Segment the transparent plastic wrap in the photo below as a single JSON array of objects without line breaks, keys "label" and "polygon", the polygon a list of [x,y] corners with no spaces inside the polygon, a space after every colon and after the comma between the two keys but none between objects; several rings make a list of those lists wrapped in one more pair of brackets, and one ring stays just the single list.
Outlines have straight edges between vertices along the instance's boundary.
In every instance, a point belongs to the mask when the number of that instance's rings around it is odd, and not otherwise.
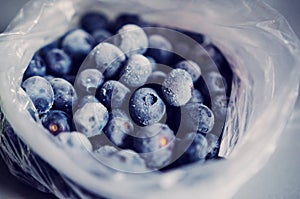
[{"label": "transparent plastic wrap", "polygon": [[[240,0],[225,1],[159,0],[148,1],[138,0],[123,1],[115,0],[91,0],[87,1],[75,0],[35,0],[28,2],[0,37],[0,55],[1,59],[0,76],[1,124],[1,153],[11,172],[21,180],[43,191],[50,192],[61,198],[99,198],[103,197],[116,198],[182,198],[183,195],[190,198],[230,198],[240,186],[262,167],[274,151],[278,139],[293,109],[298,92],[300,56],[298,39],[286,21],[279,13],[260,1]],[[78,151],[62,145],[42,127],[38,119],[34,120],[31,115],[35,114],[35,109],[28,97],[20,86],[25,69],[33,55],[38,49],[54,40],[75,26],[80,14],[92,8],[100,10],[112,16],[125,11],[138,14],[147,21],[172,27],[184,29],[208,35],[217,47],[221,49],[230,63],[234,74],[232,90],[220,152],[227,160],[223,161],[209,162],[203,165],[197,163],[163,173],[155,172],[136,174],[119,172],[108,167],[93,158],[84,151]]]}]

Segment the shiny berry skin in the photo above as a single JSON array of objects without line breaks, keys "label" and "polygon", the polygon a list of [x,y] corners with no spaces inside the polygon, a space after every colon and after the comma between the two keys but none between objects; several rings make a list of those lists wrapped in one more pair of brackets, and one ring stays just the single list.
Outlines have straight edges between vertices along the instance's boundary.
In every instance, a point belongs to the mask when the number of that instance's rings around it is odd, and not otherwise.
[{"label": "shiny berry skin", "polygon": [[70,83],[65,80],[61,78],[55,78],[51,80],[50,81],[50,82],[54,92],[54,103],[53,108],[57,110],[61,110],[67,112],[67,113],[71,113],[72,112],[72,108],[76,105],[78,99],[77,94],[74,88]]},{"label": "shiny berry skin", "polygon": [[155,123],[155,124],[141,128],[137,133],[136,137],[133,142],[135,150],[138,152],[145,161],[148,167],[153,169],[157,168],[161,168],[165,166],[170,162],[172,157],[172,153],[175,143],[175,136],[173,132],[167,125],[159,123]]},{"label": "shiny berry skin", "polygon": [[191,77],[189,73],[184,70],[180,69],[173,69],[167,76],[164,81],[162,85],[162,89],[165,100],[167,101],[169,105],[174,106],[180,106],[184,105],[191,99],[192,95],[193,82]]},{"label": "shiny berry skin", "polygon": [[35,106],[39,114],[42,114],[47,112],[52,108],[54,101],[54,92],[52,88],[50,83],[45,79],[39,76],[34,76],[25,80],[22,84],[23,88],[30,98]]},{"label": "shiny berry skin", "polygon": [[154,89],[150,88],[141,88],[136,91],[135,91],[130,100],[129,107],[129,111],[132,119],[133,119],[135,123],[141,126],[148,126],[160,121],[164,115],[166,111],[166,107],[164,103],[160,97]]},{"label": "shiny berry skin", "polygon": [[109,116],[107,109],[100,103],[86,103],[83,107],[78,109],[74,114],[73,117],[74,121],[77,131],[81,132],[87,136],[88,137],[93,137],[93,136],[102,134],[102,130],[108,122]]},{"label": "shiny berry skin", "polygon": [[119,82],[114,80],[108,80],[110,81],[106,81],[98,91],[96,96],[99,101],[109,109],[120,108],[124,103],[130,91],[126,86]]},{"label": "shiny berry skin", "polygon": [[57,135],[62,132],[69,132],[71,128],[70,129],[70,125],[71,123],[70,118],[65,112],[58,110],[50,110],[47,114],[42,116],[41,120],[44,127],[52,134],[56,136]]},{"label": "shiny berry skin", "polygon": [[60,77],[68,74],[71,70],[71,64],[72,62],[70,58],[64,51],[60,49],[54,48],[46,53],[45,58],[47,65],[47,71],[48,73],[56,76],[60,76]]}]

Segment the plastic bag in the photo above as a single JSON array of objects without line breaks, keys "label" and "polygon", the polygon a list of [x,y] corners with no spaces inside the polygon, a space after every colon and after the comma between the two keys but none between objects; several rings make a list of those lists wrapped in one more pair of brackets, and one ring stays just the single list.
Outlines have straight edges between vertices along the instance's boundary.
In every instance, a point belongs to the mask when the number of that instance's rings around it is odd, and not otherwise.
[{"label": "plastic bag", "polygon": [[[95,198],[103,196],[113,198],[180,198],[184,196],[192,198],[230,198],[240,186],[262,167],[275,149],[277,140],[290,116],[297,95],[299,78],[299,41],[284,18],[274,10],[260,1],[240,0],[224,1],[188,0],[184,1],[158,0],[148,1],[136,0],[124,1],[92,0],[88,1],[70,0],[53,1],[47,0],[34,0],[27,3],[0,38],[0,56],[1,60],[0,77],[1,125],[1,153],[13,174],[22,180],[41,190],[51,192],[58,197],[83,198]],[[209,36],[212,40],[225,54],[231,65],[235,75],[229,109],[221,149],[222,154],[228,160],[209,163],[202,165],[195,164],[163,173],[156,172],[139,174],[117,172],[96,161],[84,152],[80,152],[61,146],[44,128],[29,115],[35,112],[33,105],[20,87],[22,76],[32,56],[36,50],[55,39],[74,26],[81,13],[92,9],[98,9],[112,16],[122,12],[130,12],[139,14],[146,20],[152,22],[202,33]],[[13,129],[8,129],[7,121],[11,124],[16,134],[10,133]]]}]

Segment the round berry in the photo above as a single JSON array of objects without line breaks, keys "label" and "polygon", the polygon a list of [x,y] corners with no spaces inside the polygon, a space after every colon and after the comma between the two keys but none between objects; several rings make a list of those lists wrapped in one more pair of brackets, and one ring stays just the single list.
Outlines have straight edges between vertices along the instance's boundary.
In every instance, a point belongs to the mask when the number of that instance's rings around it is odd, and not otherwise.
[{"label": "round berry", "polygon": [[186,71],[191,75],[193,82],[197,81],[201,75],[201,70],[198,64],[190,60],[185,60],[180,62],[174,67],[182,69]]},{"label": "round berry", "polygon": [[129,107],[129,111],[131,116],[135,123],[142,126],[148,126],[160,121],[164,115],[166,111],[166,107],[164,103],[155,90],[150,88],[140,88],[133,94],[130,100]]},{"label": "round berry", "polygon": [[107,123],[109,117],[107,109],[100,103],[88,103],[83,106],[83,107],[79,109],[75,112],[73,117],[75,125],[78,131],[83,133],[84,134],[88,137],[90,137],[101,134],[103,129]]},{"label": "round berry", "polygon": [[180,69],[173,69],[167,76],[164,81],[162,85],[162,89],[165,99],[169,104],[169,105],[176,106],[180,106],[184,105],[189,101],[192,96],[193,81],[189,73],[184,70]]},{"label": "round berry", "polygon": [[78,99],[77,98],[77,94],[73,86],[67,81],[61,78],[55,78],[51,80],[50,81],[50,82],[54,92],[54,104],[53,106],[55,109],[64,111],[68,113],[70,113],[72,112],[72,108],[76,105]]},{"label": "round berry", "polygon": [[227,86],[226,82],[224,78],[219,72],[215,71],[211,71],[207,73],[206,73],[204,77],[205,82],[209,90],[210,94],[224,94],[225,96],[226,92]]},{"label": "round berry", "polygon": [[206,106],[200,103],[189,103],[183,107],[182,110],[183,121],[187,124],[187,128],[193,131],[205,134],[210,132],[212,129],[214,125],[214,115],[212,111]]},{"label": "round berry", "polygon": [[129,87],[138,87],[144,85],[151,74],[152,70],[151,64],[147,58],[142,55],[136,54],[131,56],[128,60],[127,64],[124,68],[122,72],[121,77],[120,79],[122,83]]},{"label": "round berry", "polygon": [[109,43],[104,42],[99,44],[95,47],[91,56],[94,57],[97,69],[103,73],[105,77],[110,78],[116,75],[119,71],[122,66],[122,62],[125,61],[125,56],[123,53],[118,47],[114,45]]},{"label": "round berry", "polygon": [[164,37],[160,35],[155,34],[149,36],[149,48],[147,52],[147,54],[155,59],[157,63],[163,64],[167,64],[170,60],[172,56],[173,47],[169,40]]},{"label": "round berry", "polygon": [[106,81],[97,93],[97,97],[101,103],[102,103],[109,109],[118,108],[122,106],[127,96],[130,92],[130,90],[125,86],[121,83],[117,81],[113,80]]},{"label": "round berry", "polygon": [[70,118],[65,112],[58,110],[50,110],[48,113],[41,118],[42,123],[45,128],[52,134],[56,136],[57,135],[62,132],[70,132],[70,125],[71,123]]},{"label": "round berry", "polygon": [[54,102],[54,93],[50,83],[45,79],[41,77],[37,76],[34,76],[29,78],[22,83],[22,86],[32,101],[36,108],[39,114],[42,114],[47,112],[51,109]]},{"label": "round berry", "polygon": [[154,124],[149,126],[144,127],[139,131],[137,132],[137,136],[133,142],[135,150],[139,153],[146,163],[149,168],[161,168],[165,166],[170,162],[175,142],[175,136],[173,132],[167,125],[159,123]]},{"label": "round berry", "polygon": [[71,70],[71,59],[63,50],[55,48],[46,53],[45,58],[48,68],[48,72],[56,76],[63,76],[68,74]]},{"label": "round berry", "polygon": [[76,85],[79,90],[80,88],[80,90],[90,94],[95,94],[96,90],[104,81],[104,77],[102,73],[96,69],[86,69],[82,71],[81,71],[78,76],[77,76],[75,85]]},{"label": "round berry", "polygon": [[91,33],[98,30],[98,29],[102,29],[107,27],[108,25],[108,21],[107,17],[103,14],[99,12],[89,12],[85,14],[84,14],[81,19],[80,22],[81,27],[86,31]]},{"label": "round berry", "polygon": [[142,28],[136,25],[132,24],[127,24],[122,27],[118,32],[117,38],[116,36],[115,38],[115,42],[117,46],[119,46],[122,51],[128,56],[130,56],[134,54],[142,54],[147,51],[148,45],[148,38],[146,34]]},{"label": "round berry", "polygon": [[46,75],[46,65],[44,60],[38,55],[34,55],[27,68],[24,74],[24,79],[26,79],[33,76],[42,76],[42,77]]}]

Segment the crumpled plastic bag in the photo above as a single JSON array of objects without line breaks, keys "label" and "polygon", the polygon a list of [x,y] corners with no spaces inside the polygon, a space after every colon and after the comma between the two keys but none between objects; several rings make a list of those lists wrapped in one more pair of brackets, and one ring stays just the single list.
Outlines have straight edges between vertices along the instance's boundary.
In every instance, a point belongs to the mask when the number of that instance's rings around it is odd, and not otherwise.
[{"label": "crumpled plastic bag", "polygon": [[[279,13],[260,1],[254,0],[211,1],[203,0],[154,0],[150,1],[136,0],[123,1],[117,0],[59,0],[32,0],[23,8],[0,37],[0,55],[1,61],[0,76],[1,128],[1,154],[13,174],[23,181],[43,191],[50,192],[61,198],[98,198],[102,197],[117,198],[182,198],[183,196],[191,198],[230,198],[240,186],[262,167],[274,151],[276,144],[293,109],[298,92],[300,58],[299,40],[286,21]],[[156,172],[140,174],[134,174],[118,172],[107,167],[82,151],[78,151],[64,146],[47,133],[38,120],[34,121],[29,113],[35,113],[34,107],[28,97],[20,87],[22,76],[31,58],[36,50],[57,38],[75,25],[81,13],[91,10],[99,9],[112,17],[122,12],[129,12],[138,14],[148,21],[172,27],[190,30],[208,35],[222,51],[230,63],[235,75],[227,118],[220,152],[227,160],[208,163],[201,165],[195,164],[163,173]]]}]

